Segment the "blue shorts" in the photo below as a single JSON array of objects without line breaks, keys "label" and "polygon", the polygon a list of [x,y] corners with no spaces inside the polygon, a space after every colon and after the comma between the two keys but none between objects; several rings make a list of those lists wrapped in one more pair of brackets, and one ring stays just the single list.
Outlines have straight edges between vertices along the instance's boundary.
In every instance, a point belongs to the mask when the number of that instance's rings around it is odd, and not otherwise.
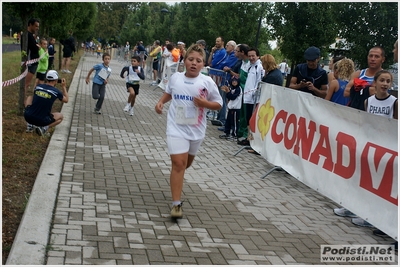
[{"label": "blue shorts", "polygon": [[33,125],[38,126],[47,126],[54,122],[55,122],[55,120],[53,114],[50,113],[50,114],[44,117],[38,117],[31,114],[31,106],[27,106],[25,109],[24,113],[24,117],[27,122]]},{"label": "blue shorts", "polygon": [[33,74],[35,74],[37,70],[38,66],[38,62],[28,65],[28,71]]}]

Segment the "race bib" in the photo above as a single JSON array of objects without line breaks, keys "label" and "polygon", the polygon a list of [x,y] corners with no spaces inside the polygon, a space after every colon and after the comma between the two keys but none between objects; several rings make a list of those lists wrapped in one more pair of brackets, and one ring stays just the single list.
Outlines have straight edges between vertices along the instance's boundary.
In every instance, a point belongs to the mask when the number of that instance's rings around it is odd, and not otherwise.
[{"label": "race bib", "polygon": [[98,75],[100,75],[98,76],[104,80],[106,80],[108,77],[109,73],[111,73],[111,69],[109,67],[107,71],[105,68],[102,68],[99,73]]},{"label": "race bib", "polygon": [[197,124],[198,122],[198,109],[197,107],[177,106],[176,111],[175,117],[175,121],[177,124],[192,125]]}]

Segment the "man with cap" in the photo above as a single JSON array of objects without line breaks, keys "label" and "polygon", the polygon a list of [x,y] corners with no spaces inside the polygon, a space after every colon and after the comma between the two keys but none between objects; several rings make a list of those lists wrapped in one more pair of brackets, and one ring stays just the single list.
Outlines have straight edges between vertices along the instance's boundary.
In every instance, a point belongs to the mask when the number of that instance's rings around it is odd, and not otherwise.
[{"label": "man with cap", "polygon": [[321,98],[325,98],[327,92],[328,78],[326,71],[320,67],[319,63],[320,57],[320,49],[314,46],[311,46],[305,51],[304,56],[306,63],[302,63],[296,66],[292,78],[291,78],[289,87],[304,92],[310,93]]},{"label": "man with cap", "polygon": [[[63,115],[58,112],[51,113],[53,104],[56,99],[58,99],[64,103],[68,103],[68,95],[66,87],[66,81],[64,78],[60,80],[57,71],[53,70],[49,70],[46,75],[47,83],[37,85],[34,90],[33,97],[29,96],[26,101],[26,105],[24,113],[24,117],[27,122],[31,124],[36,126],[36,133],[41,136],[50,135],[47,132],[49,128],[58,125],[63,119]],[[57,83],[61,83],[62,88],[62,92],[55,87]]]}]

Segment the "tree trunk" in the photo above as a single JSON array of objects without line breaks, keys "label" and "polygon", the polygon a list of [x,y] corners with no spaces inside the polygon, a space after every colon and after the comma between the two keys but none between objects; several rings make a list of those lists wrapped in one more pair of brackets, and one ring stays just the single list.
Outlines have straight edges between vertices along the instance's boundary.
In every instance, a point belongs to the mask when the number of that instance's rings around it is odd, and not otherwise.
[{"label": "tree trunk", "polygon": [[[19,99],[18,104],[18,110],[17,115],[22,116],[23,114],[24,109],[25,93],[25,77],[23,77],[20,81]],[[28,60],[28,56],[27,52],[28,48],[28,35],[27,28],[23,33],[21,37],[21,46],[22,44],[21,51],[21,62],[25,62]],[[27,64],[23,64],[21,67],[21,74],[24,73],[27,68]],[[24,25],[27,25],[29,20],[26,16],[25,18],[23,18]]]},{"label": "tree trunk", "polygon": [[59,61],[59,65],[58,69],[59,71],[61,70],[62,56],[62,45],[60,41],[59,43],[59,48],[57,54],[58,52]]}]

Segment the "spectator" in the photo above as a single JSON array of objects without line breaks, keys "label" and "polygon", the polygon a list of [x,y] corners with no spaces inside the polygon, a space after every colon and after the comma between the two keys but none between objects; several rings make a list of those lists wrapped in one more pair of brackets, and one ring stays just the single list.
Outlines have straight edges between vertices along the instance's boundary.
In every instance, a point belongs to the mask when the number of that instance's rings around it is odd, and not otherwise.
[{"label": "spectator", "polygon": [[140,79],[144,80],[145,78],[143,68],[139,67],[140,61],[140,56],[136,55],[131,58],[131,66],[127,66],[122,69],[120,75],[121,78],[124,78],[124,72],[128,72],[127,76],[126,77],[126,84],[127,92],[129,92],[128,101],[124,109],[125,112],[129,112],[129,115],[132,116],[134,115],[134,106],[136,98],[136,97],[139,93],[140,81]]},{"label": "spectator", "polygon": [[250,64],[248,70],[246,82],[244,87],[243,98],[243,103],[245,107],[245,114],[247,130],[248,134],[246,139],[242,140],[243,141],[239,144],[248,146],[250,145],[249,141],[252,137],[250,133],[249,124],[250,119],[252,115],[254,109],[254,105],[257,101],[256,97],[256,93],[258,85],[265,73],[263,67],[259,58],[259,52],[257,48],[250,48],[248,51],[248,56]]},{"label": "spectator", "polygon": [[[266,83],[282,86],[284,76],[282,75],[280,67],[277,64],[274,57],[270,54],[266,54],[260,58],[261,61],[263,69],[264,69],[265,73],[261,81],[265,82]],[[254,153],[252,154],[261,155],[256,151],[252,149],[247,151],[250,153]],[[255,101],[258,105],[259,99],[259,98]],[[254,108],[254,110],[256,109],[258,108]]]},{"label": "spectator", "polygon": [[147,57],[148,55],[146,50],[144,46],[142,41],[138,41],[136,47],[134,49],[136,53],[136,54],[140,56],[141,67],[144,69],[146,68],[146,63]]},{"label": "spectator", "polygon": [[[226,79],[221,81],[221,86],[223,85],[227,85],[230,80],[231,76],[231,75],[229,70],[234,66],[238,59],[235,55],[236,42],[232,40],[231,40],[229,41],[228,41],[225,47],[226,52],[226,56],[225,57],[219,65],[220,69],[226,72],[225,78]],[[218,113],[217,120],[221,122],[222,126],[217,129],[221,131],[222,131],[226,130],[224,126],[226,121],[226,95],[225,91],[221,90],[220,89],[220,93],[223,100],[223,105],[219,112]]]},{"label": "spectator", "polygon": [[162,48],[163,54],[168,52],[167,45],[171,42],[169,41],[171,40],[167,39],[166,38],[164,46]]},{"label": "spectator", "polygon": [[334,79],[329,83],[327,95],[325,99],[341,105],[347,105],[350,99],[351,98],[344,97],[343,93],[344,93],[345,88],[349,81],[352,74],[355,70],[354,66],[354,62],[350,59],[345,58],[340,60],[334,64],[333,70],[334,74]]},{"label": "spectator", "polygon": [[398,97],[398,63],[397,65],[398,57],[398,41],[396,40],[393,51],[392,51],[394,55],[395,59],[394,60],[395,64],[391,65],[388,70],[392,73],[394,80],[393,78],[393,83],[392,88],[388,92],[396,97]]},{"label": "spectator", "polygon": [[160,41],[159,40],[155,40],[153,44],[153,48],[151,52],[150,51],[150,56],[153,57],[153,79],[154,79],[151,85],[157,85],[158,83],[158,75],[161,56],[162,49],[160,45]]},{"label": "spectator", "polygon": [[[227,55],[226,51],[224,47],[224,41],[222,37],[217,37],[215,42],[215,46],[212,49],[209,58],[208,65],[213,68],[216,69],[223,69],[220,67],[220,63],[224,60]],[[211,74],[213,74],[211,71],[210,69]]]},{"label": "spectator", "polygon": [[50,38],[48,48],[48,56],[49,54],[48,63],[48,69],[54,69],[54,56],[56,52],[54,48],[55,40],[55,38]]},{"label": "spectator", "polygon": [[350,97],[349,106],[360,110],[364,110],[364,102],[367,98],[375,93],[375,89],[372,85],[374,76],[378,71],[382,70],[382,65],[385,60],[385,52],[383,48],[379,46],[376,46],[370,49],[367,57],[368,61],[368,68],[356,71],[352,75],[349,82],[346,87],[344,93],[344,97]]},{"label": "spectator", "polygon": [[204,50],[206,54],[205,66],[209,66],[208,62],[210,54],[208,50],[206,48],[206,44],[205,40],[201,39],[197,41],[196,44],[197,44],[204,49]]},{"label": "spectator", "polygon": [[329,68],[330,72],[328,74],[328,88],[330,83],[330,82],[335,79],[334,74],[334,64],[340,60],[346,57],[342,56],[336,56],[331,58],[329,64]]},{"label": "spectator", "polygon": [[183,60],[185,56],[186,52],[185,47],[185,43],[181,41],[178,41],[177,46],[178,49],[180,54],[179,57],[179,62],[183,62]]},{"label": "spectator", "polygon": [[22,32],[22,31],[18,33],[17,36],[17,43],[19,43],[21,38]]},{"label": "spectator", "polygon": [[[365,110],[365,105],[364,107],[365,100],[375,93],[375,88],[372,84],[374,79],[374,75],[379,71],[382,70],[382,65],[385,59],[385,53],[382,47],[376,46],[369,50],[368,57],[368,68],[356,71],[351,75],[349,83],[346,86],[344,93],[344,97],[350,97],[349,106],[361,110]],[[370,223],[360,218],[355,214],[347,209],[342,207],[343,208],[335,208],[334,213],[339,216],[346,217],[351,217],[353,223],[359,226],[373,227]]]},{"label": "spectator", "polygon": [[[38,32],[39,28],[39,22],[36,18],[31,18],[28,22],[27,37],[28,35],[28,46],[27,48],[28,60],[38,59],[39,57],[39,49],[40,47],[36,42],[35,34]],[[38,62],[33,62],[35,63],[28,64],[28,72],[25,78],[25,95],[24,102],[29,93],[30,95],[29,88],[33,77],[36,73],[38,65]],[[33,128],[28,125],[27,130],[27,132],[32,132]],[[22,43],[21,41],[21,49],[22,47],[23,41]],[[26,107],[26,102],[25,105]]]},{"label": "spectator", "polygon": [[389,94],[388,91],[391,88],[393,80],[393,75],[389,71],[385,70],[381,70],[375,74],[374,79],[375,94],[366,99],[364,104],[366,112],[370,113],[385,117],[390,118],[398,119],[398,105],[397,98]]},{"label": "spectator", "polygon": [[63,118],[62,114],[57,112],[51,113],[53,104],[56,99],[58,99],[64,103],[68,103],[68,95],[66,87],[66,80],[64,79],[61,80],[62,92],[55,88],[56,84],[59,82],[59,78],[58,73],[54,70],[49,70],[46,75],[47,83],[36,86],[34,90],[34,95],[27,98],[26,103],[24,114],[24,118],[29,124],[37,126],[36,133],[41,136],[48,136],[48,129],[57,125],[62,122]]},{"label": "spectator", "polygon": [[236,140],[239,127],[240,110],[242,103],[242,89],[240,86],[238,78],[232,75],[230,82],[230,87],[225,85],[221,86],[221,90],[222,90],[226,93],[226,97],[228,100],[227,106],[228,108],[228,113],[224,130],[225,134],[219,136],[220,138],[230,140]]},{"label": "spectator", "polygon": [[108,82],[108,79],[111,74],[111,69],[109,68],[109,64],[111,60],[111,55],[105,52],[102,56],[103,63],[95,65],[90,69],[86,78],[86,84],[90,84],[89,83],[90,76],[94,70],[95,71],[95,75],[93,79],[92,94],[93,99],[97,99],[98,100],[94,109],[94,113],[101,114],[101,110],[102,106],[105,96],[106,90],[106,86]]},{"label": "spectator", "polygon": [[304,56],[307,62],[297,65],[293,73],[290,83],[289,87],[293,89],[299,90],[303,92],[311,93],[316,96],[320,97],[325,98],[327,90],[328,80],[326,71],[321,68],[319,64],[320,56],[320,49],[314,46],[311,46],[305,51]]},{"label": "spectator", "polygon": [[170,43],[173,45],[173,48],[171,52],[173,60],[173,62],[178,62],[179,60],[180,54],[180,50],[177,48],[176,48],[174,43]]},{"label": "spectator", "polygon": [[[261,61],[265,74],[262,79],[262,81],[268,83],[280,86],[284,85],[283,84],[283,80],[284,76],[282,75],[281,68],[277,65],[274,57],[270,54],[265,54],[265,55],[261,57]],[[286,62],[285,59],[283,62],[287,63]]]},{"label": "spectator", "polygon": [[63,56],[62,63],[61,72],[71,74],[71,71],[69,70],[70,60],[71,62],[72,53],[76,51],[75,47],[75,43],[74,39],[72,35],[73,33],[71,29],[69,32],[69,38],[66,40],[62,40],[61,43],[63,46]]},{"label": "spectator", "polygon": [[[393,51],[394,55],[394,62],[397,63],[398,61],[398,40],[396,40]],[[375,229],[374,231],[373,229],[373,234],[379,236],[383,237],[387,237],[387,234],[382,231],[379,229]],[[396,252],[398,249],[398,241],[395,242],[390,245],[394,245]],[[395,113],[397,117],[398,115],[397,106],[396,106],[396,110]],[[399,105],[397,103],[397,101],[396,100],[396,105]]]},{"label": "spectator", "polygon": [[45,81],[46,74],[48,67],[48,61],[49,57],[47,49],[47,40],[44,38],[40,40],[40,42],[39,57],[40,58],[37,70],[36,77],[35,87],[39,84],[43,84]]},{"label": "spectator", "polygon": [[172,53],[173,47],[174,46],[170,43],[168,43],[165,47],[165,49],[163,49],[162,58],[166,59],[170,59],[168,60],[173,61]]},{"label": "spectator", "polygon": [[[241,67],[239,72],[239,76],[240,84],[241,88],[244,88],[247,79],[250,63],[248,57],[248,50],[250,49],[248,45],[244,44],[240,44],[236,49],[237,50],[236,54],[242,61]],[[238,139],[237,143],[241,145],[249,145],[249,142],[247,140],[248,131],[246,119],[246,113],[245,106],[242,101],[242,104],[240,114],[239,124]],[[240,141],[239,138],[244,138]],[[236,72],[235,74],[232,75],[236,75]]]},{"label": "spectator", "polygon": [[[184,59],[184,63],[186,67],[186,72],[176,72],[171,77],[163,95],[155,107],[156,113],[161,114],[165,103],[172,100],[168,110],[167,123],[167,129],[166,133],[167,137],[168,151],[171,158],[172,166],[170,176],[170,183],[173,203],[172,201],[171,219],[182,218],[182,207],[181,196],[185,172],[191,165],[205,136],[207,123],[206,116],[206,109],[217,110],[221,108],[222,104],[222,100],[217,87],[211,78],[200,73],[205,63],[205,51],[198,45],[195,44],[189,47]],[[182,97],[172,97],[174,96],[184,96]]]},{"label": "spectator", "polygon": [[[214,81],[217,85],[219,89],[226,81],[226,76],[224,72],[217,70],[221,70],[224,68],[221,64],[223,60],[227,57],[226,49],[224,47],[224,41],[222,37],[216,37],[215,45],[212,49],[209,58],[208,65],[213,69],[209,69],[209,75]],[[222,109],[226,109],[226,101],[223,105],[223,107],[218,114],[218,118],[214,125],[223,126],[225,122],[226,118],[222,116],[221,111]],[[225,93],[220,91],[220,94],[222,95]],[[222,112],[226,115],[226,110]],[[224,102],[225,97],[223,97]]]},{"label": "spectator", "polygon": [[130,49],[130,45],[128,41],[127,40],[124,50],[124,61],[127,61],[129,57]]},{"label": "spectator", "polygon": [[288,64],[286,63],[286,59],[284,59],[279,65],[279,69],[283,78],[286,78],[287,77],[288,69]]}]

